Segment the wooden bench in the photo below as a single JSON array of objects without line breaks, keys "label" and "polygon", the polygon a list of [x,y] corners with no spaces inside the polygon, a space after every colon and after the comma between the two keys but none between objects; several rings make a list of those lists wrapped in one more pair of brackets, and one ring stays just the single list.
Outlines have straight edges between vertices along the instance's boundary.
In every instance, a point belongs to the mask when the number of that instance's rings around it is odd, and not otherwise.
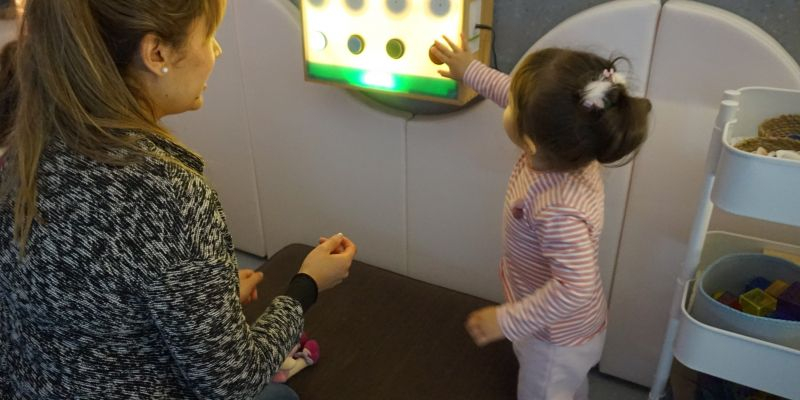
[{"label": "wooden bench", "polygon": [[[468,313],[491,302],[419,281],[359,262],[354,262],[349,278],[339,286],[320,295],[317,303],[307,312],[305,330],[320,343],[321,357],[319,363],[302,371],[288,382],[304,400],[404,400],[447,399],[470,400],[515,399],[518,365],[509,342],[503,341],[481,348],[474,345],[463,326]],[[257,318],[274,296],[281,293],[312,247],[302,245],[290,245],[278,252],[258,270],[264,273],[264,280],[259,288],[259,299],[244,309],[249,322]]]}]

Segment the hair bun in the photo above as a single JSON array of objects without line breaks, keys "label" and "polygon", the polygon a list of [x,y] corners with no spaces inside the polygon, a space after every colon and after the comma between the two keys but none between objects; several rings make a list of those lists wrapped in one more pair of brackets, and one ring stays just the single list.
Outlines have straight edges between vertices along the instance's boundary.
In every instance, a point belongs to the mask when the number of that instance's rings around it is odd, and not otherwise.
[{"label": "hair bun", "polygon": [[615,104],[618,93],[614,96],[608,96],[612,92],[612,88],[617,87],[625,88],[627,83],[625,75],[616,71],[613,67],[605,70],[598,76],[598,79],[590,82],[583,88],[581,100],[581,104],[585,107],[592,110],[601,110]]}]

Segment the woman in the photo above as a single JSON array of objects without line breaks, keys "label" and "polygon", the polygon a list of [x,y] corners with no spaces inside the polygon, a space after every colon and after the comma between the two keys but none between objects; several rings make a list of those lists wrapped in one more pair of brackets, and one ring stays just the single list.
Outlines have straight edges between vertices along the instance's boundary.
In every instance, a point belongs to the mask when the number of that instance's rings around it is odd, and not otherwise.
[{"label": "woman", "polygon": [[316,300],[317,292],[334,286],[346,277],[356,246],[339,233],[310,252],[283,296],[278,296],[253,326],[246,325],[240,303],[252,297],[262,274],[237,275],[237,262],[217,195],[202,178],[203,160],[181,145],[158,121],[164,116],[201,108],[205,84],[221,51],[213,35],[225,11],[225,0],[27,0],[15,61],[3,64],[4,70],[17,69],[4,87],[0,103],[0,146],[9,146],[0,179],[0,347],[0,398],[212,398],[229,399],[297,397],[289,388],[266,385],[302,332],[303,313]]}]

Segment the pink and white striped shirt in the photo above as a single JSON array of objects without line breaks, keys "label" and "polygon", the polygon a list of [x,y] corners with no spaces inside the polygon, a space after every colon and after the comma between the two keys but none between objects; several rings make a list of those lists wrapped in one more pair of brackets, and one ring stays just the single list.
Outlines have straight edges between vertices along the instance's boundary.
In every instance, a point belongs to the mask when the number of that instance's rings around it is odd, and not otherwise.
[{"label": "pink and white striped shirt", "polygon": [[[523,154],[515,165],[509,181],[504,208],[504,247],[499,269],[507,302],[498,308],[498,320],[503,334],[512,342],[531,337],[558,345],[571,346],[586,343],[606,327],[607,307],[600,276],[598,261],[599,241],[603,223],[604,193],[599,164],[595,162],[579,170],[567,172],[544,172],[534,170],[529,164],[529,158]],[[507,107],[511,77],[474,60],[465,72],[464,82],[502,107]]]}]

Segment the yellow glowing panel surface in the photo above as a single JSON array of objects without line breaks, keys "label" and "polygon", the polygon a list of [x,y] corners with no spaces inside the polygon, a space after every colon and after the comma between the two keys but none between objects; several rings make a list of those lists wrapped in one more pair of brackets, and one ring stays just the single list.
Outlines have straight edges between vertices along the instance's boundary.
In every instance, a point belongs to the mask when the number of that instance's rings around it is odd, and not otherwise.
[{"label": "yellow glowing panel surface", "polygon": [[[437,71],[448,67],[434,64],[429,57],[429,49],[433,42],[444,34],[454,39],[460,36],[469,2],[462,0],[301,0],[303,24],[304,52],[307,76],[313,80],[326,81],[343,85],[397,93],[449,99],[456,99],[459,87],[455,81],[441,77]],[[473,9],[480,10],[480,0],[472,0]]]}]

